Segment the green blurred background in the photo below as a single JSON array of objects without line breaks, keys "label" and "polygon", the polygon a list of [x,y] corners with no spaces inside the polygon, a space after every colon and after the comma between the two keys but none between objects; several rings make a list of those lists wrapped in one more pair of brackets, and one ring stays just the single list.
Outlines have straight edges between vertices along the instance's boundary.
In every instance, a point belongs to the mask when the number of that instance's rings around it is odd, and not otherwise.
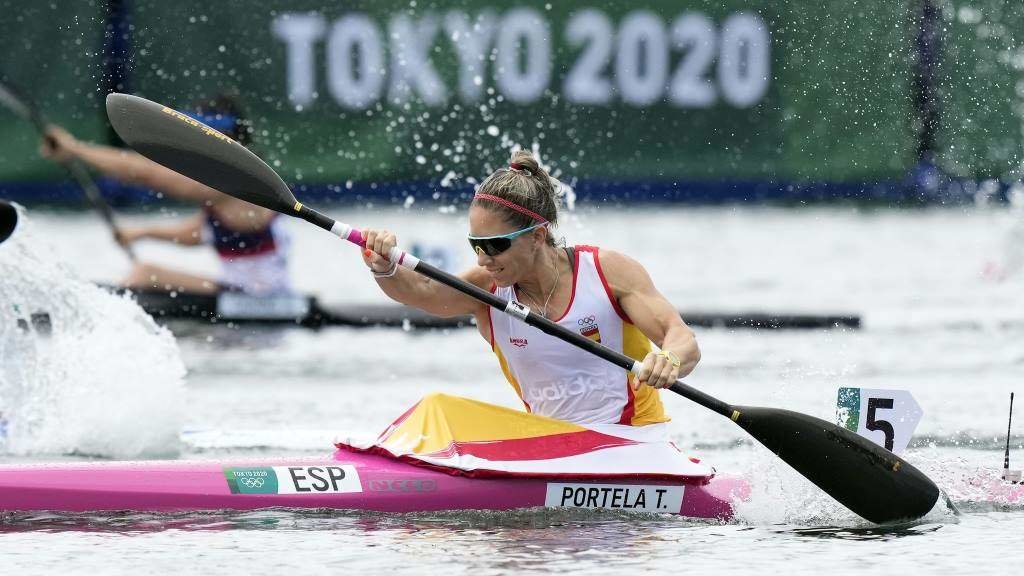
[{"label": "green blurred background", "polygon": [[[254,149],[311,199],[336,200],[367,196],[444,198],[470,190],[474,180],[505,161],[513,145],[539,149],[543,160],[582,195],[599,198],[706,201],[841,198],[950,199],[949,186],[922,186],[920,175],[942,172],[941,184],[957,179],[1016,179],[1020,163],[1024,51],[1019,45],[1024,4],[985,0],[964,4],[915,0],[791,1],[499,2],[483,1],[327,2],[310,0],[208,3],[195,0],[0,1],[2,65],[0,73],[33,96],[50,119],[86,140],[115,143],[100,106],[108,90],[128,91],[187,111],[201,98],[224,92],[238,94],[257,130]],[[0,122],[0,194],[26,201],[70,195],[63,172],[38,156],[32,127],[8,114]]]}]

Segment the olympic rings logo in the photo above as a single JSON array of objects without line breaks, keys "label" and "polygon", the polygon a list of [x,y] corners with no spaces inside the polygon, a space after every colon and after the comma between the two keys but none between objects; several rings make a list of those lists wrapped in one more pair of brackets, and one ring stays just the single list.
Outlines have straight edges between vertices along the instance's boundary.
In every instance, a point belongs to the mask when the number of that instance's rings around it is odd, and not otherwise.
[{"label": "olympic rings logo", "polygon": [[243,478],[238,480],[241,484],[248,488],[262,488],[264,485],[264,478]]},{"label": "olympic rings logo", "polygon": [[589,316],[585,317],[578,320],[578,325],[580,326],[591,325],[595,323],[596,319],[594,315]]}]

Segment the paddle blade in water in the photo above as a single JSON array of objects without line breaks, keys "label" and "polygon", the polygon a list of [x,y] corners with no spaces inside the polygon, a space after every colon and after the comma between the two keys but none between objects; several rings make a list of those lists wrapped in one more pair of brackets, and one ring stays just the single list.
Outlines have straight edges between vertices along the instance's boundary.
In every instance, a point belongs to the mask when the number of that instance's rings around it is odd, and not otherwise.
[{"label": "paddle blade in water", "polygon": [[107,96],[106,105],[108,116],[114,129],[125,142],[142,155],[164,166],[221,192],[278,212],[290,212],[297,201],[288,187],[274,171],[253,153],[231,138],[173,109],[139,97],[123,94],[113,93]]},{"label": "paddle blade in water", "polygon": [[8,202],[0,200],[0,244],[11,236],[17,225],[18,217],[17,210]]},{"label": "paddle blade in water", "polygon": [[877,523],[887,523],[914,520],[927,514],[938,500],[939,491],[936,485],[920,471],[891,452],[848,430],[812,416],[781,409],[738,406],[739,416],[736,420],[739,425],[793,468],[849,509],[867,520]]}]

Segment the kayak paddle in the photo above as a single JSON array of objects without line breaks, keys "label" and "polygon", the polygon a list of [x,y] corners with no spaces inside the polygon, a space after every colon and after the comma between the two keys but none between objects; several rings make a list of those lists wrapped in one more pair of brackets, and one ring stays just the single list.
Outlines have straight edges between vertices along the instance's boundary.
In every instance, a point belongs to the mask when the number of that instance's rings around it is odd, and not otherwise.
[{"label": "kayak paddle", "polygon": [[17,211],[11,203],[0,199],[0,243],[2,243],[11,236],[17,225],[18,217]]},{"label": "kayak paddle", "polygon": [[[55,141],[46,134],[48,124],[35,104],[9,82],[4,76],[0,75],[0,103],[16,115],[27,121],[31,122],[41,136],[47,140],[50,145],[55,147]],[[116,240],[119,236],[112,210],[102,196],[98,187],[86,168],[77,159],[61,163],[82,189],[87,199],[100,214],[113,234]],[[118,243],[132,261],[136,261],[135,255],[131,247]]]},{"label": "kayak paddle", "polygon": [[[808,415],[781,409],[729,405],[678,380],[668,389],[732,420],[809,480],[852,511],[870,521],[880,523],[914,520],[928,513],[939,499],[939,489],[928,477],[898,456],[842,427]],[[275,171],[238,142],[173,109],[139,97],[114,93],[107,96],[106,107],[111,123],[122,139],[139,153],[171,169],[226,194],[278,212],[301,218],[361,247],[364,243],[361,232],[300,203]],[[636,374],[641,364],[633,359],[540,316],[519,302],[509,302],[396,248],[388,255],[391,261],[430,278]]]}]

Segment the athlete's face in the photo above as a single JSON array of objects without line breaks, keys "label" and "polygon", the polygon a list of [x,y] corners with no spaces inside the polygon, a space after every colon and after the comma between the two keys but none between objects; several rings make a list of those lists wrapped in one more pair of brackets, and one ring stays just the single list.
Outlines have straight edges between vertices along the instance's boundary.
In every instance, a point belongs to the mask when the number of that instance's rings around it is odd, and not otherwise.
[{"label": "athlete's face", "polygon": [[[538,227],[512,238],[506,249],[497,254],[479,247],[475,248],[478,265],[486,269],[497,286],[506,287],[517,283],[524,273],[533,268],[539,250],[543,247],[546,236],[545,227]],[[496,212],[474,204],[469,210],[470,236],[476,238],[484,238],[510,235],[519,232]]]}]

